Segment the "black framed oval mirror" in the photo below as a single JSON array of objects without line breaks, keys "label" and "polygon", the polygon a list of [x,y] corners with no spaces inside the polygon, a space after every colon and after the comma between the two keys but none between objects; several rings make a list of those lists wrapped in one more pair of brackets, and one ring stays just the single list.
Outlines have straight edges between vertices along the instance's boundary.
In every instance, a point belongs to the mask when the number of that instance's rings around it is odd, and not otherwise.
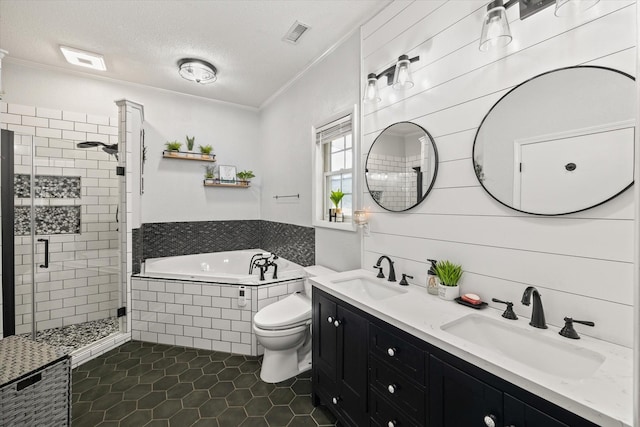
[{"label": "black framed oval mirror", "polygon": [[373,143],[367,156],[365,167],[365,177],[368,190],[373,199],[378,205],[387,210],[397,212],[405,211],[414,207],[424,200],[434,184],[437,175],[438,165],[438,157],[435,142],[429,133],[419,125],[409,122],[399,122],[389,126],[380,133]]},{"label": "black framed oval mirror", "polygon": [[484,189],[497,201],[514,210],[537,215],[562,215],[582,211],[599,205],[617,196],[633,184],[634,157],[635,107],[636,88],[634,78],[618,70],[595,66],[576,66],[549,71],[524,82],[512,89],[493,106],[484,118],[475,136],[472,157],[476,176]]}]

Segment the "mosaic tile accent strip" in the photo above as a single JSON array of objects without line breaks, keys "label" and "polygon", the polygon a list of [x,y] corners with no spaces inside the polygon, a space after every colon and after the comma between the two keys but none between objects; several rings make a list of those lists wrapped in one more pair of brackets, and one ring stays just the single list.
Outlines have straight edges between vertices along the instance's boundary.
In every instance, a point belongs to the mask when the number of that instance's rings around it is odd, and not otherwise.
[{"label": "mosaic tile accent strip", "polygon": [[[162,257],[246,249],[259,248],[273,252],[284,258],[304,266],[314,265],[315,261],[315,228],[261,220],[239,220],[237,221],[179,222],[171,223],[151,223],[143,224],[141,231],[143,245],[142,252],[144,259]],[[134,236],[134,252],[136,239]]]},{"label": "mosaic tile accent strip", "polygon": [[[55,234],[79,234],[81,230],[80,226],[81,210],[81,206],[36,206],[36,235]],[[16,236],[22,236],[29,235],[31,231],[30,226],[30,206],[16,206],[14,224]]]},{"label": "mosaic tile accent strip", "polygon": [[267,221],[261,221],[261,243],[260,248],[275,253],[279,256],[303,266],[315,265],[315,229],[312,227],[306,227],[283,223]]},{"label": "mosaic tile accent strip", "polygon": [[260,248],[260,220],[238,220],[236,221],[212,221],[190,222],[158,223],[151,223],[143,224],[143,251],[145,259],[152,258],[234,250]]},{"label": "mosaic tile accent strip", "polygon": [[143,239],[142,228],[132,228],[132,273],[136,274],[140,273],[140,262],[143,257]]},{"label": "mosaic tile accent strip", "polygon": [[[81,176],[64,176],[42,175],[36,175],[35,182],[35,198],[81,198]],[[30,198],[30,175],[24,174],[16,174],[14,178],[14,185],[15,197],[20,198]]]}]

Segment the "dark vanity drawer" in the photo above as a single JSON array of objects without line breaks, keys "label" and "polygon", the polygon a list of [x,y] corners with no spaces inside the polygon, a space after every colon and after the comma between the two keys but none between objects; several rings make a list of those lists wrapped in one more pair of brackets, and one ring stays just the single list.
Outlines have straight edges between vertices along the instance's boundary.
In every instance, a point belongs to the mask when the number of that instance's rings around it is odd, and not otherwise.
[{"label": "dark vanity drawer", "polygon": [[388,330],[384,331],[375,325],[372,324],[370,328],[370,352],[376,355],[381,359],[410,377],[415,379],[420,385],[425,385],[425,353],[397,334]]},{"label": "dark vanity drawer", "polygon": [[387,399],[399,408],[402,413],[408,415],[417,421],[423,422],[425,418],[425,388],[418,385],[410,379],[394,369],[389,367],[387,363],[380,361],[376,356],[370,356],[370,383],[371,390],[376,392]]},{"label": "dark vanity drawer", "polygon": [[370,395],[370,416],[371,426],[388,427],[418,427],[424,424],[418,424],[405,414],[404,411],[396,408],[375,392],[371,392]]}]

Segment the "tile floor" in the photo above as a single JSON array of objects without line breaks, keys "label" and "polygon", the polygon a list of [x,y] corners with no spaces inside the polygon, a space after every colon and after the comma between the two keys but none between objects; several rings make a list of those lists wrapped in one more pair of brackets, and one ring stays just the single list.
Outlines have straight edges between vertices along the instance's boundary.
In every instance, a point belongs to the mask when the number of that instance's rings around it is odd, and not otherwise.
[{"label": "tile floor", "polygon": [[278,384],[263,383],[258,377],[262,358],[135,341],[131,341],[73,370],[72,401],[72,427],[97,426],[142,427],[177,426],[181,427],[196,426],[218,427],[265,426],[313,427],[338,425],[334,417],[323,407],[314,408],[311,403],[311,388],[310,371]]}]

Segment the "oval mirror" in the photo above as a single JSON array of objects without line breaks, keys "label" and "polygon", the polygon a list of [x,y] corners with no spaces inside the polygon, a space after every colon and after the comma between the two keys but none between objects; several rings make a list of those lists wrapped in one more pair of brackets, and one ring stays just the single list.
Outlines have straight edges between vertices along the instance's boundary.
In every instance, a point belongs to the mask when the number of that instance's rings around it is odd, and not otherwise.
[{"label": "oval mirror", "polygon": [[399,212],[411,209],[425,199],[434,184],[437,175],[438,161],[437,151],[434,140],[426,130],[420,126],[409,122],[400,122],[391,125],[382,131],[375,140],[370,149],[366,160],[365,171],[366,182],[369,192],[376,203],[386,210]]},{"label": "oval mirror", "polygon": [[633,184],[634,155],[635,103],[636,92],[634,78],[624,73],[608,68],[592,66],[575,66],[551,71],[535,77],[517,86],[500,99],[485,116],[476,134],[473,149],[473,160],[476,176],[482,186],[491,196],[504,205],[521,212],[543,215],[559,215],[577,212],[599,205],[618,195]]}]

